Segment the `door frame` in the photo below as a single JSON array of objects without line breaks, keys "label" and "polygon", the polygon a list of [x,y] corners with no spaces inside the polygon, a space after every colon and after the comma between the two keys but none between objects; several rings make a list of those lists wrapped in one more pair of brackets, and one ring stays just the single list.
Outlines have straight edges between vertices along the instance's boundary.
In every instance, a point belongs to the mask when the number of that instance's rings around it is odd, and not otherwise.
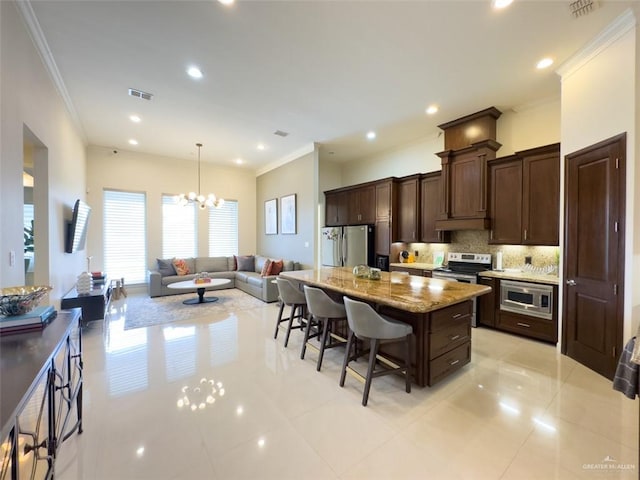
[{"label": "door frame", "polygon": [[563,200],[564,223],[563,246],[563,270],[561,279],[563,296],[562,331],[561,352],[567,355],[567,317],[566,313],[568,293],[567,276],[567,250],[569,228],[567,210],[567,189],[569,162],[573,157],[579,156],[604,147],[616,145],[622,143],[618,156],[618,180],[619,186],[618,193],[619,197],[618,228],[618,261],[617,282],[618,288],[616,298],[616,355],[620,354],[623,348],[624,320],[625,276],[625,262],[626,254],[625,249],[626,243],[625,239],[626,229],[626,192],[627,134],[624,132],[594,144],[565,155],[564,170],[564,189]]}]

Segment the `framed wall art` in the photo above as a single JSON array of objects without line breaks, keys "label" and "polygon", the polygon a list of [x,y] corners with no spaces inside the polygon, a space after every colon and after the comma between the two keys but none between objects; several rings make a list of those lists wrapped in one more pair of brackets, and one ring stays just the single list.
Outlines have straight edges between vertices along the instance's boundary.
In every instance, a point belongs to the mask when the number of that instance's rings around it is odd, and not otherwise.
[{"label": "framed wall art", "polygon": [[296,234],[296,194],[292,194],[280,198],[281,216],[281,234]]},{"label": "framed wall art", "polygon": [[274,235],[278,233],[278,229],[277,227],[278,223],[277,214],[277,199],[271,199],[264,202],[265,204],[265,235]]}]

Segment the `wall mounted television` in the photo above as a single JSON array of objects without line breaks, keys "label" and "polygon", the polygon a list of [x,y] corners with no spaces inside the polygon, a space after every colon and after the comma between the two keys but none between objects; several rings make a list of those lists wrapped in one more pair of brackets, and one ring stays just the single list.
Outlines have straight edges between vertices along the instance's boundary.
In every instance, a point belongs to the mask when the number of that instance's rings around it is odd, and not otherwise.
[{"label": "wall mounted television", "polygon": [[78,199],[75,203],[73,210],[73,214],[71,222],[68,225],[65,247],[65,253],[73,253],[79,251],[84,250],[86,244],[86,240],[88,224],[91,211],[91,207],[84,202]]}]

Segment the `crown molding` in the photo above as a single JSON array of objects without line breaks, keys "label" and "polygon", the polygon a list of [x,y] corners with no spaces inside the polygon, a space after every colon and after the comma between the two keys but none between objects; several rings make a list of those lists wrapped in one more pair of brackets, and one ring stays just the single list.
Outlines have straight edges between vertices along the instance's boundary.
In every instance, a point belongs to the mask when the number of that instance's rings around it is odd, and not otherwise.
[{"label": "crown molding", "polygon": [[637,20],[631,8],[628,8],[589,43],[559,67],[556,72],[563,80],[569,77],[609,47],[637,25]]},{"label": "crown molding", "polygon": [[55,61],[44,34],[29,0],[17,0],[15,3],[19,12],[21,15],[31,38],[56,89],[60,95],[73,122],[85,144],[87,143],[87,137],[76,110]]},{"label": "crown molding", "polygon": [[256,171],[256,178],[266,173],[279,167],[295,160],[314,151],[316,147],[315,143],[311,143],[299,149],[257,170]]}]

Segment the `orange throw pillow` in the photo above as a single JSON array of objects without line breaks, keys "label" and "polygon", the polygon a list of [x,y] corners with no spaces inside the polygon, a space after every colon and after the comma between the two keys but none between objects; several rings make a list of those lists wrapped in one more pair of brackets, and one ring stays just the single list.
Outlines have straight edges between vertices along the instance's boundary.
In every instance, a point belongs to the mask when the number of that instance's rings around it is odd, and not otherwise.
[{"label": "orange throw pillow", "polygon": [[186,275],[190,273],[189,268],[184,259],[174,259],[173,262],[174,267],[178,276],[182,276]]},{"label": "orange throw pillow", "polygon": [[279,275],[284,267],[282,258],[281,260],[275,260],[271,262],[271,266],[270,275]]},{"label": "orange throw pillow", "polygon": [[269,259],[267,259],[264,263],[263,267],[261,271],[261,275],[262,277],[266,276],[271,275],[272,261]]}]

